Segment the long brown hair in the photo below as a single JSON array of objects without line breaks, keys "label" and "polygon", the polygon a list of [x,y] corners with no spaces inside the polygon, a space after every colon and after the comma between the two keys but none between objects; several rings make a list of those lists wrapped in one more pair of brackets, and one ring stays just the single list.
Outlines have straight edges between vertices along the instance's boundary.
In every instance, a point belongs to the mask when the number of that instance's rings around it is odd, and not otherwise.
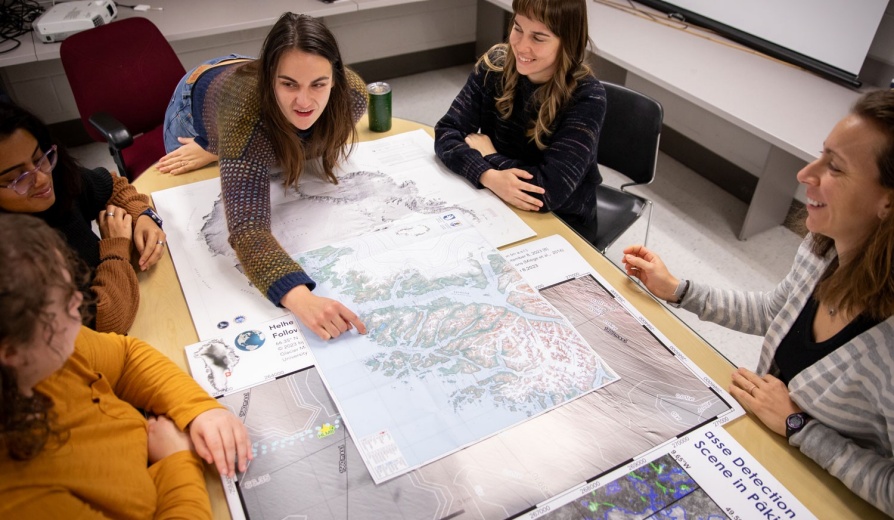
[{"label": "long brown hair", "polygon": [[[0,214],[0,290],[0,350],[28,348],[39,334],[46,330],[53,332],[53,319],[48,313],[50,287],[61,287],[70,299],[87,274],[86,267],[67,246],[62,236],[43,221],[33,216],[20,214]],[[14,368],[0,364],[0,443],[13,460],[29,460],[41,452],[52,435],[63,436],[63,432],[56,431],[52,424],[54,417],[52,412],[53,402],[49,397],[35,390],[32,396],[24,396],[19,392],[17,372]],[[71,279],[66,282],[63,271],[70,273]],[[85,306],[81,305],[82,316]]]},{"label": "long brown hair", "polygon": [[[256,72],[257,76],[261,116],[268,128],[269,136],[280,165],[283,169],[286,186],[297,184],[307,158],[320,157],[325,176],[334,183],[338,183],[333,171],[339,159],[347,156],[356,138],[356,133],[351,114],[351,95],[345,68],[335,37],[321,21],[310,16],[287,12],[281,16],[266,37],[259,58],[243,68],[247,72]],[[301,139],[278,106],[274,89],[277,69],[281,58],[288,50],[297,50],[323,57],[331,64],[333,73],[331,94],[326,107],[314,125],[311,135],[307,141]]]},{"label": "long brown hair", "polygon": [[[867,316],[877,320],[883,320],[894,315],[894,207],[880,220],[877,227],[865,240],[857,256],[842,264],[835,261],[827,271],[817,288],[816,295],[818,299],[842,310],[862,309]],[[879,171],[879,187],[888,191],[894,199],[894,90],[882,90],[868,93],[859,98],[850,112],[870,124],[886,137],[885,147],[877,151],[876,163]],[[835,244],[832,238],[814,233],[811,244],[812,252],[823,257]]]},{"label": "long brown hair", "polygon": [[[572,96],[580,80],[593,73],[585,62],[587,46],[589,42],[586,0],[513,0],[513,16],[510,23],[510,32],[515,22],[515,16],[521,15],[544,24],[560,41],[560,49],[556,71],[548,81],[537,89],[534,100],[539,106],[537,118],[532,122],[525,135],[541,150],[546,148],[545,138],[552,133],[552,126],[564,106]],[[510,44],[504,43],[493,47],[480,58],[476,66],[482,66],[487,70],[502,72],[502,93],[495,101],[496,107],[502,118],[507,119],[511,116],[519,74],[515,66],[515,57]]]}]

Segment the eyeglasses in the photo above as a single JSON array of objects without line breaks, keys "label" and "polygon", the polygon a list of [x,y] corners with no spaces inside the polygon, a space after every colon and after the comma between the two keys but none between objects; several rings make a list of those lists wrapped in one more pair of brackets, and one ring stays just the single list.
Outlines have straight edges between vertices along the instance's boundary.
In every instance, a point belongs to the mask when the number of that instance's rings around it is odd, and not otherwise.
[{"label": "eyeglasses", "polygon": [[35,162],[35,168],[21,174],[10,183],[4,186],[0,186],[0,188],[8,188],[13,190],[20,195],[26,195],[35,182],[37,172],[40,171],[46,174],[51,173],[56,164],[58,156],[57,151],[57,146],[53,145],[42,157]]}]

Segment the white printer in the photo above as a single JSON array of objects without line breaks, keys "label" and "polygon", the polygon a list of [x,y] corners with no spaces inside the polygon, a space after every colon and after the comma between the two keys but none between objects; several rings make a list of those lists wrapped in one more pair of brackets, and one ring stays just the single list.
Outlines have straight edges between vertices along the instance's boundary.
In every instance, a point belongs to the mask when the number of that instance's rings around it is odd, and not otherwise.
[{"label": "white printer", "polygon": [[109,23],[117,16],[117,9],[115,3],[110,0],[93,0],[89,1],[72,1],[55,4],[32,23],[32,27],[42,42],[47,43],[59,42],[71,35],[91,28]]}]

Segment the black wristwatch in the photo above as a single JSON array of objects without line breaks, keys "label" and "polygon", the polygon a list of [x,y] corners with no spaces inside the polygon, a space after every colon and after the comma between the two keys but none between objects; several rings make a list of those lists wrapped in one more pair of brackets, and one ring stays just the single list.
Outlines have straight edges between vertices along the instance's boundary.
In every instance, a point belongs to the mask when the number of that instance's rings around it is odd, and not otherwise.
[{"label": "black wristwatch", "polygon": [[803,412],[799,412],[789,415],[786,419],[786,438],[788,438],[802,430],[811,418],[809,415]]},{"label": "black wristwatch", "polygon": [[159,215],[150,207],[145,210],[141,215],[145,215],[151,218],[156,224],[160,229],[163,229],[163,221]]}]

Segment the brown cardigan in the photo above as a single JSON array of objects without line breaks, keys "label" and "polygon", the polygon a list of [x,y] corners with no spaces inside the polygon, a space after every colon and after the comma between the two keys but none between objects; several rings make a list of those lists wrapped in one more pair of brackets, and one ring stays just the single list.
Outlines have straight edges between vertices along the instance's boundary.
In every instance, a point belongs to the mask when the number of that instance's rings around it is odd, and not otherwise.
[{"label": "brown cardigan", "polygon": [[[132,241],[124,238],[106,238],[99,241],[100,263],[96,269],[91,287],[96,297],[96,330],[100,332],[115,332],[126,335],[135,318],[139,304],[139,287],[136,273],[131,263]],[[113,175],[113,191],[108,203],[125,209],[132,217],[134,227],[140,215],[149,207],[148,196],[138,193],[126,178]]]}]

